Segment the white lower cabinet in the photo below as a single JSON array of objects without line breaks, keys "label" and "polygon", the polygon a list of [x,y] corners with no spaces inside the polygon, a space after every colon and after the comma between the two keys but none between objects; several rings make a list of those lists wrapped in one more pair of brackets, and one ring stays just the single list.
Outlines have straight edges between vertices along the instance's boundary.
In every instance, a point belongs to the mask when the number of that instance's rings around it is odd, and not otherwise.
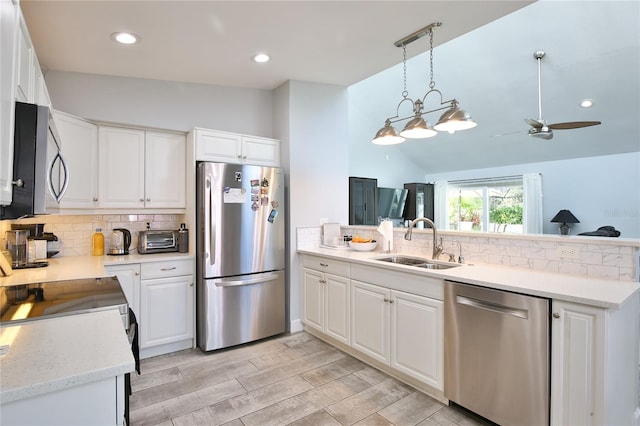
[{"label": "white lower cabinet", "polygon": [[552,301],[551,397],[551,425],[638,425],[638,355],[638,298],[637,296],[618,309],[607,309],[567,302]]},{"label": "white lower cabinet", "polygon": [[365,354],[429,385],[443,391],[443,305],[442,301],[385,288],[378,286],[352,280],[352,346]]},{"label": "white lower cabinet", "polygon": [[129,303],[137,318],[140,353],[140,359],[193,347],[194,331],[194,312],[195,300],[193,270],[193,259],[112,265],[104,266],[107,274],[117,276]]},{"label": "white lower cabinet", "polygon": [[303,308],[305,324],[318,330],[348,345],[350,325],[349,323],[350,283],[348,276],[349,264],[345,262],[307,257],[304,264],[303,279],[304,306]]},{"label": "white lower cabinet", "polygon": [[124,424],[124,401],[125,395],[124,376],[116,376],[110,378],[66,388],[3,404],[0,410],[0,424],[7,425],[28,425],[32,426],[49,425],[88,426],[95,425],[109,425],[120,426]]}]

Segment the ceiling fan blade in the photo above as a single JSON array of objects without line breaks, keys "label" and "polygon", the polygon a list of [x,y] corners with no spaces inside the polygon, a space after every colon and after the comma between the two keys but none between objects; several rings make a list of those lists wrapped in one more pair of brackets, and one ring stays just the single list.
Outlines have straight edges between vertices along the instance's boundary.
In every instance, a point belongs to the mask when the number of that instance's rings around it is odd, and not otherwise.
[{"label": "ceiling fan blade", "polygon": [[580,121],[578,122],[570,122],[556,123],[548,125],[549,128],[555,130],[562,130],[579,128],[592,126],[596,125],[600,125],[602,123],[599,121]]},{"label": "ceiling fan blade", "polygon": [[537,120],[533,119],[524,119],[525,122],[531,126],[535,128],[539,129],[545,126],[545,123],[542,121]]}]

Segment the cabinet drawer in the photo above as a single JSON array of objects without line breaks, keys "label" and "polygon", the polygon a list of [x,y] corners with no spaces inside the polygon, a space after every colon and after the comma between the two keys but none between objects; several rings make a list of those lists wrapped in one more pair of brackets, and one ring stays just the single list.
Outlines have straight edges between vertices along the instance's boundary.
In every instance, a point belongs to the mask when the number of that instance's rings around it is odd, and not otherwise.
[{"label": "cabinet drawer", "polygon": [[327,273],[348,277],[350,276],[350,263],[342,261],[321,257],[305,255],[303,258],[303,263],[304,267]]},{"label": "cabinet drawer", "polygon": [[188,259],[183,260],[176,260],[142,263],[141,266],[141,279],[147,279],[169,277],[173,276],[190,275],[194,273],[192,260]]}]

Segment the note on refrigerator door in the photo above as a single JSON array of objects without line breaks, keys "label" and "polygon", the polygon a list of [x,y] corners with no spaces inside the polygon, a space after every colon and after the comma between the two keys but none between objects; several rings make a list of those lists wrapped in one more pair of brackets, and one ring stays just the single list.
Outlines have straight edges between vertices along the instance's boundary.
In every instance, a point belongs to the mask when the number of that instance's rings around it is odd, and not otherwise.
[{"label": "note on refrigerator door", "polygon": [[223,195],[223,203],[246,203],[247,201],[246,190],[243,188],[225,188]]}]

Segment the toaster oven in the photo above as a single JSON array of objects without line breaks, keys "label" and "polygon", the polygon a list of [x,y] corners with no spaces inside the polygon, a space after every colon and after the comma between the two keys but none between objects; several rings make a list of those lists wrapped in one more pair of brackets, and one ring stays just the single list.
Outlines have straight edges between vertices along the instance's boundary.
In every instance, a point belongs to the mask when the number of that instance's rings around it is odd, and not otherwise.
[{"label": "toaster oven", "polygon": [[138,253],[145,254],[171,252],[178,252],[178,230],[148,230],[139,232],[138,243]]}]

